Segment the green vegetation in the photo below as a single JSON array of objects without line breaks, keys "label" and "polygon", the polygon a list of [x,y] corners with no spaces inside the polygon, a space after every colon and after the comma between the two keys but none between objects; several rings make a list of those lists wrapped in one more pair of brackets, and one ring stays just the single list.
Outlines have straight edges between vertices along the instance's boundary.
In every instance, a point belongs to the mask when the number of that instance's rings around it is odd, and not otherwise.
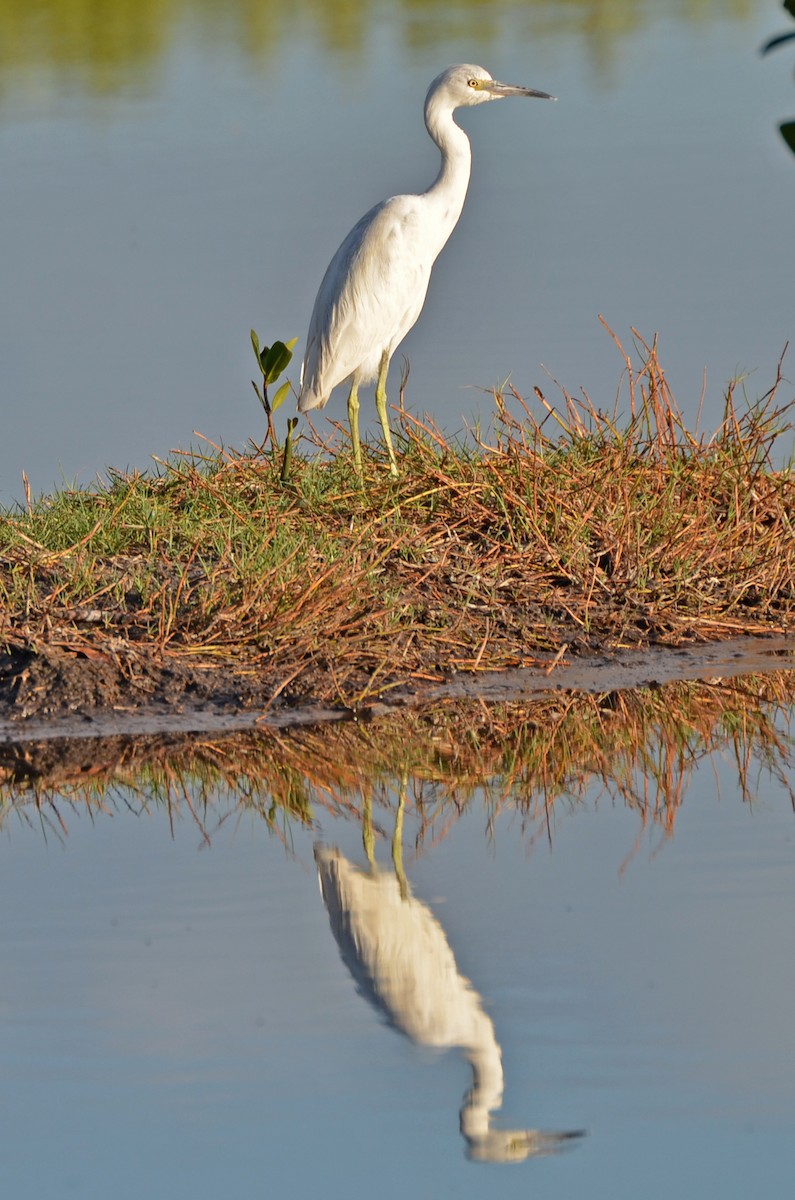
[{"label": "green vegetation", "polygon": [[[292,390],[289,381],[282,382],[271,400],[269,390],[276,382],[292,360],[292,349],[297,341],[297,337],[286,343],[277,340],[272,346],[261,347],[257,332],[252,329],[250,335],[255,356],[262,379],[261,383],[252,380],[252,386],[266,414],[267,424],[266,440],[273,450],[277,449],[276,435],[273,416]],[[292,463],[293,435],[298,423],[298,417],[288,419],[286,436],[280,478],[282,484],[287,483]]]},{"label": "green vegetation", "polygon": [[299,441],[285,487],[283,454],[268,438],[250,456],[225,451],[177,456],[157,476],[113,475],[104,488],[65,491],[0,515],[0,646],[17,658],[51,653],[110,663],[129,681],[153,663],[231,664],[261,680],[265,696],[291,692],[352,704],[388,686],[450,672],[522,665],[561,651],[715,638],[791,628],[795,609],[795,480],[791,465],[775,466],[774,443],[790,427],[792,405],[776,401],[782,373],[765,397],[741,411],[730,389],[723,424],[710,438],[686,429],[652,347],[639,343],[643,361],[636,374],[628,357],[628,412],[624,422],[566,394],[560,412],[538,395],[545,417],[538,421],[518,394],[497,394],[493,432],[454,446],[431,424],[399,411],[400,476],[393,480],[378,445],[365,456],[365,488],[359,488],[346,451],[330,455],[321,439]]},{"label": "green vegetation", "polygon": [[[780,126],[781,135],[790,150],[795,154],[795,120],[784,121]],[[795,40],[795,32],[787,32],[769,39],[763,47],[763,54]],[[783,8],[795,19],[795,0],[783,0]]]}]

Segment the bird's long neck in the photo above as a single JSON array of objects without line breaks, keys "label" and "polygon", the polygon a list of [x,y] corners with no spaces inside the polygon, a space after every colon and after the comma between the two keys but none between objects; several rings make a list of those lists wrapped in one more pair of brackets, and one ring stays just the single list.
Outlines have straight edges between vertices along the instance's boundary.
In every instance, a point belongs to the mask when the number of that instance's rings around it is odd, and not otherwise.
[{"label": "bird's long neck", "polygon": [[466,1096],[460,1113],[461,1131],[468,1140],[476,1140],[488,1133],[491,1112],[499,1108],[502,1102],[504,1080],[500,1048],[495,1036],[493,1024],[484,1012],[480,1010],[472,1045],[465,1047],[465,1055],[473,1068],[473,1086]]},{"label": "bird's long neck", "polygon": [[429,134],[439,148],[441,155],[441,164],[438,176],[425,195],[432,205],[437,219],[436,226],[438,241],[437,253],[447,241],[460,216],[466,197],[471,171],[471,147],[467,135],[455,121],[449,104],[438,102],[438,97],[431,96],[425,104],[425,122]]}]

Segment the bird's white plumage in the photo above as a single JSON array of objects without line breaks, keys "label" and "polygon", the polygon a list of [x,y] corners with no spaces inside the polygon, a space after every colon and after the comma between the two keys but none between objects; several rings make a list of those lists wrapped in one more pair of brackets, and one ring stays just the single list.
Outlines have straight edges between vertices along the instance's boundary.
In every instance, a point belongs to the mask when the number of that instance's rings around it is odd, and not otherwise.
[{"label": "bird's white plumage", "polygon": [[[349,378],[354,386],[374,380],[382,370],[384,380],[392,354],[416,321],[423,306],[435,260],[458,222],[466,196],[471,168],[470,140],[453,119],[455,109],[513,95],[546,97],[545,93],[496,82],[484,68],[466,63],[448,68],[432,82],[425,101],[425,124],[441,153],[440,172],[431,187],[421,195],[400,195],[374,206],[353,228],[334,255],[321,284],[310,319],[298,411],[323,407],[336,386]],[[388,426],[383,430],[389,447]]]},{"label": "bird's white plumage", "polygon": [[303,387],[299,408],[303,411],[324,405],[335,386],[355,375],[358,383],[370,383],[376,378],[384,349],[390,355],[417,320],[425,299],[435,256],[425,246],[424,212],[418,204],[420,197],[399,195],[378,205],[360,220],[336,252],[320,286],[308,331]]},{"label": "bird's white plumage", "polygon": [[458,1116],[469,1156],[482,1161],[507,1162],[560,1151],[580,1136],[575,1133],[546,1132],[534,1129],[507,1130],[494,1127],[492,1115],[502,1102],[504,1080],[501,1051],[492,1022],[471,982],[460,973],[443,928],[429,908],[414,896],[407,881],[372,865],[366,872],[357,868],[335,848],[318,845],[314,848],[321,892],[341,955],[363,995],[401,1032],[418,1044],[440,1048],[461,1047],[473,1070],[473,1082]]}]

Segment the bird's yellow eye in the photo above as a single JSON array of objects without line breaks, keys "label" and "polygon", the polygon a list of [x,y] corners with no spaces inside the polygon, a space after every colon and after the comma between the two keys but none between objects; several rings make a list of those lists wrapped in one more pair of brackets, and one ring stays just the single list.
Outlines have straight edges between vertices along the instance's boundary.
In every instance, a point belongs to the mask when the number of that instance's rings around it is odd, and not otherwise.
[{"label": "bird's yellow eye", "polygon": [[473,77],[468,80],[468,86],[475,89],[479,88],[480,84],[480,80]]}]

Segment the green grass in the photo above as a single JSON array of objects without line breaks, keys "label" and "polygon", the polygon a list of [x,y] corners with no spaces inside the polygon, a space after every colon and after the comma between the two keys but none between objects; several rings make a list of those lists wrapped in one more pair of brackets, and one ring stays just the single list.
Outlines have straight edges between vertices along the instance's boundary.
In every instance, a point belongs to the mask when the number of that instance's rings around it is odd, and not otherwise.
[{"label": "green grass", "polygon": [[330,455],[309,438],[298,443],[287,486],[281,480],[282,455],[267,444],[254,454],[177,455],[154,475],[112,475],[105,486],[63,491],[0,514],[0,646],[37,652],[47,645],[84,656],[120,648],[140,657],[236,662],[288,679],[310,671],[314,694],[350,697],[369,687],[454,669],[482,669],[526,663],[565,645],[580,650],[791,629],[795,612],[795,479],[791,464],[778,461],[795,402],[779,403],[782,376],[758,403],[740,403],[730,388],[723,423],[709,436],[685,427],[652,346],[643,346],[641,367],[630,373],[624,419],[566,395],[557,411],[539,394],[540,421],[516,392],[495,395],[496,416],[488,436],[451,443],[429,422],[399,413],[400,475],[392,480],[378,446],[365,455],[365,486],[358,486],[347,448]]}]

